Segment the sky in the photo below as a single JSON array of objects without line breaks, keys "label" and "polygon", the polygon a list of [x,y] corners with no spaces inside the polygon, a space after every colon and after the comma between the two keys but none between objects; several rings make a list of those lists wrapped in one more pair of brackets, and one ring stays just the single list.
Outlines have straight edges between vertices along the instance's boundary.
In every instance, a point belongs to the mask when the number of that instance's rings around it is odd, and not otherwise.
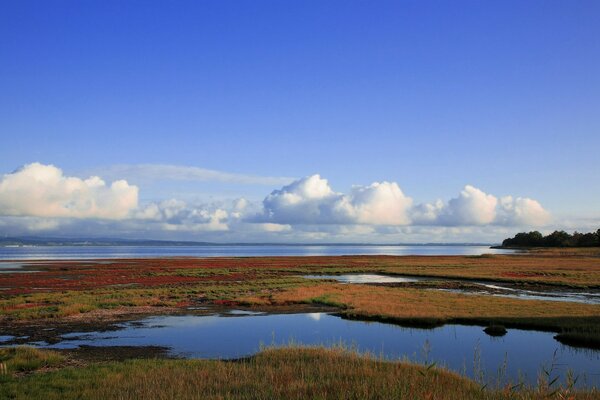
[{"label": "sky", "polygon": [[233,242],[496,242],[523,230],[595,230],[600,226],[600,23],[600,3],[596,1],[224,1],[24,1],[0,3],[0,236],[100,236]]}]

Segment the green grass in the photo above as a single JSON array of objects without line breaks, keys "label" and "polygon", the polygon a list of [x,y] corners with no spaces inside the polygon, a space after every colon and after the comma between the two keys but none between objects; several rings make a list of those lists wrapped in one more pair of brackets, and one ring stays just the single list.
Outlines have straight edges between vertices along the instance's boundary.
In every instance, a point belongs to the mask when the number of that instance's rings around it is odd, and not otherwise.
[{"label": "green grass", "polygon": [[2,372],[8,373],[8,374],[16,372],[27,372],[36,370],[47,367],[57,367],[64,363],[65,359],[62,355],[54,351],[42,350],[27,346],[18,346],[20,347],[0,348],[0,362],[6,368],[2,368]]},{"label": "green grass", "polygon": [[313,284],[308,280],[293,276],[270,276],[266,274],[250,281],[227,282],[215,281],[148,288],[101,288],[85,291],[44,292],[0,297],[0,316],[10,320],[22,320],[55,319],[78,314],[83,314],[96,310],[109,310],[121,307],[178,307],[182,303],[191,303],[197,301],[234,300],[241,297],[255,295],[261,295],[275,291],[285,290],[289,288]]},{"label": "green grass", "polygon": [[[401,362],[387,362],[370,356],[360,355],[343,348],[330,349],[316,348],[265,349],[256,356],[249,359],[235,362],[199,360],[133,360],[93,364],[83,368],[66,367],[59,370],[22,376],[5,375],[0,378],[0,399],[66,399],[300,399],[550,399],[599,399],[598,391],[577,392],[567,388],[552,389],[543,384],[536,388],[518,388],[514,386],[493,389],[483,388],[475,382],[438,367],[418,365]],[[18,348],[17,353],[26,351]]]}]

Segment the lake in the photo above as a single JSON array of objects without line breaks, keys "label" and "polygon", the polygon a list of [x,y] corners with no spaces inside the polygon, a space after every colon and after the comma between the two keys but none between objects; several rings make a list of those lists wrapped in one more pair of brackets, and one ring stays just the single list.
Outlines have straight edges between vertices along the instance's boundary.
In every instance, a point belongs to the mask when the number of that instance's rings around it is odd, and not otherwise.
[{"label": "lake", "polygon": [[204,246],[13,246],[0,247],[0,259],[9,260],[36,259],[88,259],[111,258],[143,258],[187,256],[196,257],[236,257],[259,256],[324,256],[347,255],[464,255],[503,254],[512,253],[512,250],[492,249],[488,246],[470,245],[389,245],[382,246],[369,245],[208,245]]},{"label": "lake", "polygon": [[177,316],[159,316],[122,324],[120,330],[64,334],[61,342],[49,346],[44,343],[34,343],[39,346],[57,348],[75,348],[82,345],[105,346],[168,346],[171,355],[189,358],[232,359],[249,356],[258,352],[263,345],[279,346],[288,344],[336,346],[340,344],[390,360],[409,360],[427,364],[432,362],[491,384],[523,381],[534,386],[543,367],[552,371],[551,378],[557,377],[563,382],[569,370],[579,377],[578,386],[600,386],[600,351],[580,350],[563,345],[555,340],[552,333],[511,329],[502,337],[491,337],[484,333],[481,326],[448,325],[433,329],[406,328],[384,323],[346,320],[328,313],[276,314],[250,313],[233,309],[230,313],[202,316],[197,315]]}]

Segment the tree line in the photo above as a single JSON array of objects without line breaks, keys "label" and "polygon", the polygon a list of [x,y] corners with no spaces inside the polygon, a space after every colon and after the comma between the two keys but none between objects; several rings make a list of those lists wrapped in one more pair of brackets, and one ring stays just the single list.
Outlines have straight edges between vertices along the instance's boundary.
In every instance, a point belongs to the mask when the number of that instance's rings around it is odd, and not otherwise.
[{"label": "tree line", "polygon": [[503,247],[593,247],[600,246],[600,228],[596,232],[580,233],[576,231],[572,234],[562,231],[557,231],[545,236],[538,231],[524,232],[518,233],[512,238],[505,239],[502,244]]}]

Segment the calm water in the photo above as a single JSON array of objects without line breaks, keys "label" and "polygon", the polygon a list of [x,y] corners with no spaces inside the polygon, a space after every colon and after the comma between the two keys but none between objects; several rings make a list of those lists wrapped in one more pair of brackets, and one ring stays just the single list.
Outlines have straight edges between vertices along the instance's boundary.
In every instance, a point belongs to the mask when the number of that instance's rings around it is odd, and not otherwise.
[{"label": "calm water", "polygon": [[342,283],[366,284],[373,283],[409,283],[422,281],[429,278],[411,277],[393,276],[377,274],[343,274],[341,275],[304,275],[303,277],[307,279],[316,279],[335,280]]},{"label": "calm water", "polygon": [[0,247],[0,259],[10,260],[25,259],[77,259],[159,257],[188,256],[203,257],[238,256],[303,256],[326,255],[479,255],[489,253],[510,253],[510,250],[491,249],[487,246],[372,246],[358,245],[354,246],[326,245],[222,245],[218,246],[43,246],[21,247]]},{"label": "calm water", "polygon": [[462,289],[430,289],[433,290],[442,290],[450,292],[471,295],[485,295],[499,297],[513,298],[527,300],[540,300],[566,302],[573,302],[589,304],[600,304],[600,291],[595,291],[589,290],[577,292],[569,291],[537,291],[511,288],[503,286],[499,283],[480,282],[457,279],[405,276],[394,276],[378,274],[345,274],[341,275],[305,275],[304,278],[311,279],[327,279],[349,284],[390,283],[406,283],[430,280],[448,280],[468,282],[470,284],[493,290],[493,292],[481,290],[482,291],[470,291]]},{"label": "calm water", "polygon": [[213,358],[230,359],[252,355],[260,350],[261,345],[283,345],[291,343],[307,345],[335,345],[341,343],[361,351],[383,356],[388,359],[408,359],[419,362],[435,362],[473,377],[480,377],[479,370],[485,375],[485,380],[495,384],[499,376],[498,371],[506,361],[506,374],[500,374],[503,382],[523,380],[534,385],[542,367],[550,368],[551,363],[555,364],[553,375],[564,377],[569,369],[581,377],[580,384],[590,386],[600,386],[600,352],[588,350],[578,350],[562,345],[553,339],[552,333],[511,329],[503,338],[493,338],[485,334],[481,327],[471,326],[449,325],[434,329],[404,328],[387,324],[346,320],[325,313],[258,315],[237,311],[228,316],[221,315],[199,316],[161,316],[123,325],[123,329],[116,331],[65,334],[64,341],[50,347],[72,348],[82,345],[109,346],[129,346],[152,345],[170,347],[171,354],[191,358]]}]

